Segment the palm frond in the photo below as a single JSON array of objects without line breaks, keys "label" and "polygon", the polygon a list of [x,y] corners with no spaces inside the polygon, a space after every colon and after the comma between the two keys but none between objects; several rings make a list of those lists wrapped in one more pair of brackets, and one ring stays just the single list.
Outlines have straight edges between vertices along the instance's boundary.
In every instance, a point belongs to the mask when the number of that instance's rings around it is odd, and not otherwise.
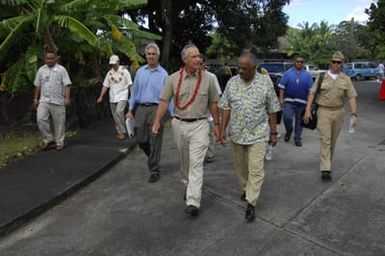
[{"label": "palm frond", "polygon": [[161,36],[148,32],[140,30],[140,26],[134,22],[126,18],[122,17],[118,15],[104,15],[104,19],[108,22],[110,26],[113,25],[118,26],[121,31],[127,31],[132,35],[139,38],[153,40],[160,40]]},{"label": "palm frond", "polygon": [[99,48],[106,56],[109,56],[113,54],[113,51],[110,43],[108,39],[104,37],[100,39],[100,43]]},{"label": "palm frond", "polygon": [[148,32],[140,30],[136,30],[134,31],[130,31],[130,32],[132,35],[133,36],[138,39],[138,38],[142,39],[155,40],[161,40],[162,38],[162,36],[158,35]]},{"label": "palm frond", "polygon": [[125,9],[126,10],[135,9],[141,6],[147,5],[148,1],[146,0],[115,0],[113,4],[115,8],[115,10],[121,10]]},{"label": "palm frond", "polygon": [[15,62],[8,70],[7,69],[3,75],[2,81],[0,85],[1,90],[12,92],[17,92],[22,85],[21,79],[22,81],[22,75],[25,64],[25,60],[26,59],[22,58]]},{"label": "palm frond", "polygon": [[23,16],[14,17],[3,20],[0,23],[0,38],[6,37],[15,27],[25,19],[29,17],[27,16],[21,15]]},{"label": "palm frond", "polygon": [[41,33],[43,24],[42,24],[43,8],[38,8],[36,11],[37,18],[36,19],[36,23],[35,34],[38,35]]},{"label": "palm frond", "polygon": [[65,4],[60,7],[61,10],[65,12],[70,12],[75,10],[79,10],[83,9],[87,4],[89,8],[89,4],[90,0],[73,0],[75,1],[70,1],[70,2]]},{"label": "palm frond", "polygon": [[16,42],[22,35],[23,29],[27,26],[29,25],[32,20],[32,18],[31,17],[27,17],[21,21],[17,26],[12,29],[12,30],[0,45],[0,59],[4,58],[14,42]]},{"label": "palm frond", "polygon": [[81,38],[88,42],[90,45],[95,46],[99,43],[99,41],[95,34],[93,33],[85,26],[79,21],[74,18],[69,16],[60,15],[58,16],[54,16],[54,21],[56,21],[59,25],[59,26],[67,28],[72,32],[76,34]]},{"label": "palm frond", "polygon": [[27,0],[1,0],[1,4],[4,5],[13,6],[17,6],[25,4],[27,4],[31,1]]},{"label": "palm frond", "polygon": [[40,46],[36,45],[30,45],[24,55],[25,61],[25,70],[24,68],[25,74],[31,84],[33,83],[36,74],[38,63],[38,56],[41,54],[43,54],[43,50]]},{"label": "palm frond", "polygon": [[132,61],[137,64],[140,63],[144,62],[144,60],[137,52],[136,47],[133,41],[128,39],[129,38],[125,37],[122,42],[115,44],[115,46],[117,49],[117,50],[121,52],[125,55]]},{"label": "palm frond", "polygon": [[139,29],[139,25],[134,22],[130,20],[125,18],[118,15],[110,14],[105,14],[104,16],[103,14],[103,19],[110,25],[116,25],[120,27],[124,27],[124,28],[132,30]]}]

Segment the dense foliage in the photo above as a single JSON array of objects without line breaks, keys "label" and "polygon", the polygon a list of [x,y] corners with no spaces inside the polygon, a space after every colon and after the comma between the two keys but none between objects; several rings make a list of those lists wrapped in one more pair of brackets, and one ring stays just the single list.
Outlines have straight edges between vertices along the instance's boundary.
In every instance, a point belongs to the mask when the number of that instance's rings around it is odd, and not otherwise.
[{"label": "dense foliage", "polygon": [[[148,21],[149,30],[154,33],[163,34],[162,45],[162,63],[167,66],[170,60],[180,60],[179,54],[182,47],[188,42],[194,42],[205,53],[211,42],[210,32],[212,32],[214,25],[218,27],[216,32],[230,44],[236,46],[230,48],[229,55],[238,55],[244,48],[253,49],[270,49],[276,46],[277,38],[285,34],[287,27],[287,17],[282,11],[284,4],[289,3],[289,0],[187,0],[179,1],[161,0],[149,0],[149,4],[143,9],[128,12],[132,18],[138,22],[143,22]],[[228,49],[216,48],[219,54]]]},{"label": "dense foliage", "polygon": [[0,59],[2,78],[0,90],[14,92],[31,88],[37,67],[42,63],[45,48],[57,49],[60,56],[60,62],[67,67],[73,79],[100,76],[100,57],[105,59],[113,52],[122,54],[135,63],[141,60],[136,50],[137,40],[142,38],[159,39],[160,37],[140,30],[137,24],[119,15],[119,10],[136,8],[145,5],[147,0],[120,0],[110,1],[88,0],[1,0],[0,25]]}]

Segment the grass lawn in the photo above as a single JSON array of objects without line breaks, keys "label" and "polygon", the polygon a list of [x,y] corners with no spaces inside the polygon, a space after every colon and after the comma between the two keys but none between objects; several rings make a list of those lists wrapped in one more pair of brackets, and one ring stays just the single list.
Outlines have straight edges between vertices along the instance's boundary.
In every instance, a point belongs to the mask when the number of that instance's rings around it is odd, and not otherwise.
[{"label": "grass lawn", "polygon": [[5,166],[8,162],[22,158],[23,156],[31,154],[37,151],[39,143],[41,143],[41,139],[38,132],[28,132],[21,135],[20,134],[12,133],[0,136],[0,167]]}]

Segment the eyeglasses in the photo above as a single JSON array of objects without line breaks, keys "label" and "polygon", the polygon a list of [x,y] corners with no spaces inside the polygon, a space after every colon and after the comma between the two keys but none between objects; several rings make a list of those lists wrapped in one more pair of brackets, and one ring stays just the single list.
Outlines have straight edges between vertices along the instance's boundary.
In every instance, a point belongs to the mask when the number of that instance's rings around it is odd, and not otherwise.
[{"label": "eyeglasses", "polygon": [[304,61],[298,60],[300,61],[296,61],[296,63],[304,63]]},{"label": "eyeglasses", "polygon": [[332,64],[341,64],[342,62],[343,61],[338,61],[332,60],[332,62],[331,60]]}]

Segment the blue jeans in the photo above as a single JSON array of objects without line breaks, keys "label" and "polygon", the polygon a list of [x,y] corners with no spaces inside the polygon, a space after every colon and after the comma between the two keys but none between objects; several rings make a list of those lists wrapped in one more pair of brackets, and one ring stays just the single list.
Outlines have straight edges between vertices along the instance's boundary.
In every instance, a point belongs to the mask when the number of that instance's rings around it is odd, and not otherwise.
[{"label": "blue jeans", "polygon": [[295,103],[285,102],[284,106],[283,115],[284,123],[286,131],[286,134],[291,135],[293,131],[293,117],[295,117],[294,137],[294,141],[299,144],[301,141],[302,130],[301,119],[302,112],[304,111],[306,106],[302,104],[298,103]]}]

